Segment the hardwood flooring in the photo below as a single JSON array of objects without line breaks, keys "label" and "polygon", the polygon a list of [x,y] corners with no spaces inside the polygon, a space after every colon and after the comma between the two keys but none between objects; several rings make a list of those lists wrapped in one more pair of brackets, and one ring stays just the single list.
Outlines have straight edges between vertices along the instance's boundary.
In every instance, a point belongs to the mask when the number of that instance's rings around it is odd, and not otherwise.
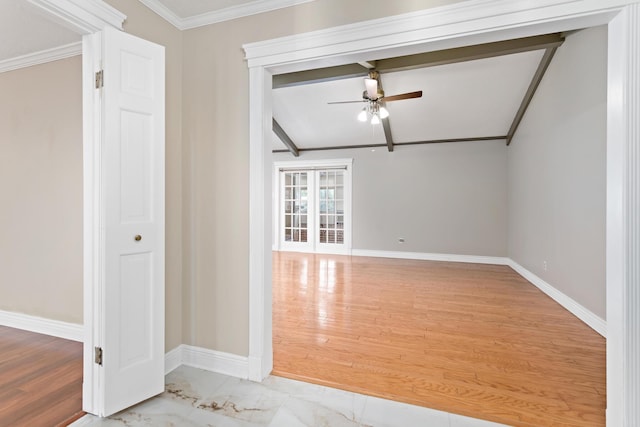
[{"label": "hardwood flooring", "polygon": [[49,427],[66,426],[83,415],[82,408],[82,343],[75,342],[40,334],[0,326],[0,427]]},{"label": "hardwood flooring", "polygon": [[274,374],[516,426],[604,426],[606,401],[605,361],[605,339],[599,335],[507,266],[273,252],[273,320]]}]

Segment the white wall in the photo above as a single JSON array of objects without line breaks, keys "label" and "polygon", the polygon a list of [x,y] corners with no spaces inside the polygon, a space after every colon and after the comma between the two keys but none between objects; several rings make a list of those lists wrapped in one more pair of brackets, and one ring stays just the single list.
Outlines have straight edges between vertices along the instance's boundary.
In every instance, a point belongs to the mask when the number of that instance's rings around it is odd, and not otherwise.
[{"label": "white wall", "polygon": [[532,102],[508,151],[509,257],[600,317],[605,319],[605,222],[606,106],[607,92],[606,88],[607,38],[606,27],[598,27],[578,32],[568,36],[565,43],[559,48]]},{"label": "white wall", "polygon": [[[505,257],[507,252],[506,224],[507,220],[507,148],[504,141],[476,141],[442,144],[396,146],[394,152],[388,152],[386,148],[369,148],[308,152],[303,152],[299,160],[338,158],[353,158],[353,249],[451,254]],[[296,159],[287,153],[275,153],[274,161],[290,161]],[[400,237],[405,238],[405,243],[397,242]]]}]

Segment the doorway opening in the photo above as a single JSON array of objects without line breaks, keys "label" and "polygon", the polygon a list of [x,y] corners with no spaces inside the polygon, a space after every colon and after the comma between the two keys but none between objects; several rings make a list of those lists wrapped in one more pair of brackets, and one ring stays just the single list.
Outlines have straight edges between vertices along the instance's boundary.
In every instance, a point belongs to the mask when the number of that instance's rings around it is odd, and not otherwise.
[{"label": "doorway opening", "polygon": [[[474,41],[500,40],[608,24],[609,32],[609,93],[625,94],[631,91],[638,77],[628,72],[629,67],[637,62],[636,53],[631,51],[636,35],[630,31],[638,15],[637,6],[590,6],[585,3],[564,3],[562,13],[554,6],[532,8],[524,2],[518,2],[512,12],[501,14],[499,21],[488,19],[494,17],[491,11],[467,10],[465,3],[456,7],[456,13],[447,16],[444,23],[441,9],[434,18],[428,11],[408,19],[382,23],[377,28],[367,27],[369,37],[357,39],[354,28],[332,30],[332,37],[324,39],[316,34],[304,43],[301,37],[286,42],[270,41],[245,46],[249,62],[251,85],[251,140],[250,169],[252,173],[250,184],[251,203],[250,272],[250,370],[252,378],[263,379],[272,369],[271,324],[271,255],[268,250],[266,229],[271,228],[270,209],[264,209],[271,191],[270,183],[263,180],[265,170],[271,163],[269,148],[263,143],[270,138],[271,109],[270,96],[272,74],[315,68],[328,63],[332,64],[366,60],[365,54],[416,51],[420,49],[435,50],[445,44],[449,47],[470,45]],[[638,106],[624,103],[621,95],[608,105],[607,183],[608,188],[607,213],[607,313],[615,313],[608,318],[608,331],[626,331],[633,319],[626,318],[627,307],[639,304],[636,300],[630,301],[622,298],[629,284],[624,278],[630,250],[624,242],[625,224],[634,216],[618,203],[633,185],[622,171],[637,168],[636,159],[629,164],[623,155],[629,142],[629,129],[637,127],[639,118],[630,112]],[[624,360],[635,360],[636,349],[627,348],[624,333],[614,332],[607,339],[607,387],[609,398],[607,417],[609,422],[620,424],[625,416],[625,403],[632,395],[632,389],[625,386]],[[464,21],[459,13],[464,8]]]}]

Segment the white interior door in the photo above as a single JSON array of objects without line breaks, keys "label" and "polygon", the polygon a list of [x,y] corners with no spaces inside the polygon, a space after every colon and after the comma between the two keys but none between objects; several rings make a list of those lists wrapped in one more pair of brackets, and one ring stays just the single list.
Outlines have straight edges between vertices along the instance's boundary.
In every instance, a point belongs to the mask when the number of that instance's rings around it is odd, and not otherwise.
[{"label": "white interior door", "polygon": [[94,415],[107,416],[162,392],[164,388],[164,106],[164,47],[110,28],[101,33],[91,36],[93,44],[102,65],[102,85],[98,75],[94,100],[101,115],[94,120],[95,138],[99,140],[99,148],[88,154],[97,167],[94,177],[92,197],[97,230],[95,235],[91,281],[93,313],[91,317],[92,343],[96,354],[88,356],[85,346],[85,363],[91,363],[92,401],[86,405]]}]

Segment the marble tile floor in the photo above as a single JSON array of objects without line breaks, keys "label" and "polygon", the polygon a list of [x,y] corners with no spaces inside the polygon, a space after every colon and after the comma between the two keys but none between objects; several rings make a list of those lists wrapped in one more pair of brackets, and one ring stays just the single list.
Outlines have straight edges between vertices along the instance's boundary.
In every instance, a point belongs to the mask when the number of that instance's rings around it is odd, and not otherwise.
[{"label": "marble tile floor", "polygon": [[102,419],[88,414],[69,426],[73,427],[127,426],[189,427],[193,426],[214,427],[387,427],[498,427],[503,425],[430,409],[283,378],[271,376],[261,383],[257,383],[186,366],[181,366],[166,376],[166,389],[164,393],[110,417]]}]

